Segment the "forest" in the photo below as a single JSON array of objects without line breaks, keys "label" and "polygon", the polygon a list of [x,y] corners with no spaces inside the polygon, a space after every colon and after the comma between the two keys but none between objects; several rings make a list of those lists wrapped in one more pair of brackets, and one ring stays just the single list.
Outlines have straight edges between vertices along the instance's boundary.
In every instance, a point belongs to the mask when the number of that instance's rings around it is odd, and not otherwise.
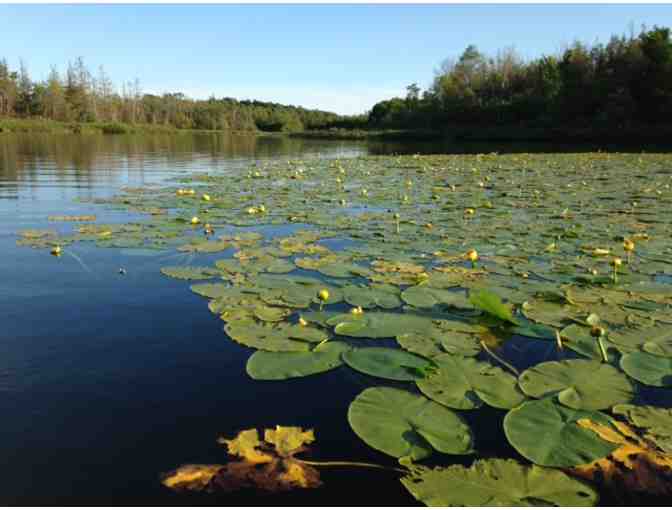
[{"label": "forest", "polygon": [[62,74],[53,66],[45,81],[33,81],[23,60],[17,70],[10,69],[5,59],[0,60],[0,119],[47,119],[51,121],[70,123],[104,123],[107,131],[123,130],[124,125],[148,125],[184,129],[263,131],[298,131],[322,127],[339,118],[335,113],[268,102],[254,101],[241,101],[231,98],[210,98],[206,100],[191,99],[181,93],[166,93],[162,95],[143,93],[139,79],[117,86],[101,66],[95,74],[88,69],[82,57],[68,64],[66,72]]},{"label": "forest", "polygon": [[138,79],[116,87],[101,65],[94,76],[80,57],[69,64],[63,75],[54,66],[45,81],[33,81],[25,64],[21,62],[18,70],[11,70],[5,60],[0,60],[0,118],[39,119],[80,123],[106,123],[108,132],[114,132],[115,126],[134,125],[162,126],[181,129],[232,130],[282,132],[329,131],[339,133],[344,131],[393,130],[444,132],[455,127],[603,127],[609,130],[667,124],[672,113],[672,45],[669,28],[655,27],[648,31],[644,26],[638,34],[612,36],[608,43],[591,45],[575,42],[558,55],[544,55],[526,62],[512,47],[501,50],[494,56],[486,56],[473,44],[467,46],[459,58],[445,60],[437,71],[431,85],[423,92],[416,82],[408,86],[406,96],[380,101],[368,112],[354,116],[341,116],[335,113],[267,102],[212,97],[206,100],[192,99],[179,92],[156,95],[143,92]]},{"label": "forest", "polygon": [[604,126],[624,128],[643,124],[650,125],[669,123],[672,112],[672,45],[669,28],[654,27],[650,30],[642,29],[639,35],[612,36],[607,44],[586,45],[577,41],[556,56],[545,55],[526,62],[512,48],[501,50],[494,58],[482,54],[475,45],[469,45],[457,60],[445,60],[435,75],[433,82],[424,92],[415,83],[408,86],[406,96],[378,102],[369,113],[366,124],[369,128],[441,129],[451,126]]}]

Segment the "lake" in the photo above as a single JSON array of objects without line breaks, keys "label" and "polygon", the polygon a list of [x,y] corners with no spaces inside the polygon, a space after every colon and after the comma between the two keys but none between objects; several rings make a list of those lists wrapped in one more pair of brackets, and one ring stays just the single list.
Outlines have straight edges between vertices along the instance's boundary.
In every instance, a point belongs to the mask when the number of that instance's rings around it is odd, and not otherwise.
[{"label": "lake", "polygon": [[[344,366],[318,376],[275,382],[250,380],[244,366],[252,350],[225,338],[222,322],[184,282],[164,277],[159,268],[168,265],[210,263],[220,257],[213,255],[188,256],[169,250],[148,254],[127,249],[102,249],[88,243],[72,245],[62,257],[51,257],[47,251],[16,247],[17,230],[52,228],[63,231],[71,226],[48,221],[48,215],[96,215],[98,223],[120,223],[141,217],[125,210],[94,205],[90,201],[115,195],[124,187],[139,187],[174,180],[196,173],[238,172],[270,160],[346,159],[370,154],[429,153],[455,149],[435,144],[403,144],[301,140],[296,138],[213,134],[184,134],[169,136],[110,136],[0,135],[0,279],[3,316],[0,349],[0,414],[2,418],[0,449],[4,482],[0,504],[7,505],[330,505],[417,505],[417,501],[402,487],[395,472],[361,469],[323,470],[323,488],[267,496],[251,491],[220,495],[175,494],[161,485],[159,476],[181,464],[225,462],[224,450],[216,442],[217,436],[233,437],[240,429],[293,425],[316,429],[315,458],[393,464],[389,457],[367,446],[350,429],[347,418],[348,405],[371,381]],[[487,416],[500,419],[504,412],[490,408],[469,422],[479,436],[481,452],[521,459],[509,445],[502,446],[503,433],[489,431]],[[280,226],[265,229],[267,235],[286,235],[293,230]],[[484,146],[463,147],[464,152],[480,151]]]}]

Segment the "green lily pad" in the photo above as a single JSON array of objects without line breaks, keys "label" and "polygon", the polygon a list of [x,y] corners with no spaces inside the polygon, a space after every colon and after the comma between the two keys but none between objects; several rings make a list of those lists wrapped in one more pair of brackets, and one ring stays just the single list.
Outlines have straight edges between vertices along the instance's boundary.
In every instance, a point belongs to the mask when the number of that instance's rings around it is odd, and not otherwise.
[{"label": "green lily pad", "polygon": [[672,357],[672,325],[660,325],[656,327],[616,331],[609,333],[609,340],[615,344],[624,346],[633,349],[633,348],[640,349],[652,355],[667,357]]},{"label": "green lily pad", "polygon": [[366,348],[357,348],[344,353],[342,357],[344,362],[352,368],[360,372],[377,377],[400,381],[412,381],[424,377],[424,372],[432,366],[432,362],[425,358],[401,350],[381,347],[368,347]]},{"label": "green lily pad", "polygon": [[443,331],[438,329],[435,331],[431,331],[427,333],[408,333],[396,336],[396,340],[402,348],[408,351],[428,358],[432,358],[447,353],[462,356],[477,356],[481,351],[481,347],[478,337],[474,334],[457,331]]},{"label": "green lily pad", "polygon": [[366,268],[355,264],[343,263],[334,263],[332,264],[328,264],[320,265],[316,270],[326,276],[337,278],[351,278],[357,276],[367,276],[371,272]]},{"label": "green lily pad", "polygon": [[417,308],[431,308],[438,305],[452,306],[458,308],[473,308],[467,300],[463,293],[435,288],[424,285],[417,285],[406,289],[402,292],[401,297],[407,304]]},{"label": "green lily pad", "polygon": [[223,297],[228,295],[232,292],[232,288],[229,284],[223,283],[209,283],[205,284],[195,284],[190,287],[193,292],[202,296],[213,299]]},{"label": "green lily pad", "polygon": [[285,323],[261,323],[248,319],[228,322],[224,331],[235,341],[241,344],[258,349],[275,352],[307,351],[311,349],[311,344],[320,342],[329,338],[328,334],[321,330],[308,326],[293,325]]},{"label": "green lily pad", "polygon": [[623,356],[620,361],[620,365],[626,374],[636,380],[648,386],[664,387],[668,387],[672,386],[672,358],[662,357],[642,352],[632,352]]},{"label": "green lily pad", "polygon": [[604,409],[616,404],[629,402],[633,398],[634,390],[632,385],[626,376],[615,367],[595,360],[565,360],[545,362],[528,369],[520,375],[519,382],[521,389],[528,395],[535,398],[542,398],[556,395],[560,403],[573,409],[594,410]]},{"label": "green lily pad", "polygon": [[603,425],[610,425],[610,417],[598,411],[581,411],[564,406],[555,402],[550,397],[542,400],[529,400],[508,412],[504,419],[504,431],[509,442],[522,456],[535,464],[550,467],[568,467],[586,464],[605,457],[618,448],[617,444],[606,441],[593,432],[578,425],[577,421],[584,418]]},{"label": "green lily pad", "polygon": [[378,307],[388,309],[397,308],[402,305],[398,288],[390,285],[373,285],[369,287],[351,285],[347,285],[342,288],[344,299],[347,303],[356,306],[360,306],[363,308],[371,308]]},{"label": "green lily pad", "polygon": [[[602,354],[597,341],[591,334],[591,329],[587,327],[577,324],[573,324],[563,329],[560,333],[563,342],[563,346],[568,348],[581,355],[591,359],[601,361],[602,359]],[[613,363],[618,361],[618,351],[608,339],[602,338],[602,342],[607,352],[609,363]]]},{"label": "green lily pad", "polygon": [[328,342],[317,346],[314,350],[306,352],[273,352],[257,351],[248,359],[246,369],[249,376],[256,380],[282,380],[307,376],[321,373],[343,365],[341,355],[351,348],[343,342]]},{"label": "green lily pad", "polygon": [[535,466],[525,466],[512,459],[488,459],[475,461],[469,469],[459,465],[430,469],[423,466],[413,466],[411,473],[401,479],[402,483],[415,498],[428,506],[467,506],[471,507],[484,506],[490,507],[497,506],[515,507],[534,506],[565,506],[578,507],[596,505],[599,495],[588,485],[571,477],[559,470]]},{"label": "green lily pad", "polygon": [[448,407],[466,410],[478,408],[482,406],[484,402],[493,407],[505,409],[510,409],[520,404],[525,400],[525,396],[518,388],[517,379],[503,370],[488,363],[471,358],[444,354],[433,359],[437,366],[437,370],[424,379],[417,380],[416,384],[422,393],[433,400]]},{"label": "green lily pad", "polygon": [[409,313],[368,312],[360,315],[350,314],[338,315],[329,319],[327,323],[335,328],[335,332],[340,335],[358,338],[392,338],[401,334],[415,332],[420,333],[432,330],[434,324],[431,318]]},{"label": "green lily pad", "polygon": [[186,280],[204,280],[216,277],[221,276],[220,272],[213,268],[207,267],[179,266],[161,267],[161,273],[172,278]]},{"label": "green lily pad", "polygon": [[445,454],[464,455],[473,453],[473,438],[470,428],[459,415],[421,395],[390,387],[373,387],[365,390],[351,403],[348,412],[348,420],[354,432],[366,443],[373,448],[393,457],[403,459],[420,460],[429,456],[435,450]]}]

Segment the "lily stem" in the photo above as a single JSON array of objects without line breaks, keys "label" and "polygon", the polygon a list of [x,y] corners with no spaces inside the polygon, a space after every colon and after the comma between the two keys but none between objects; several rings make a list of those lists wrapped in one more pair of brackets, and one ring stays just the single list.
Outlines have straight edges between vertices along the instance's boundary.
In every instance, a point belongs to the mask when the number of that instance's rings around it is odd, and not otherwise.
[{"label": "lily stem", "polygon": [[400,468],[380,465],[371,463],[348,461],[310,461],[295,458],[295,460],[308,465],[327,467],[362,467],[386,470],[394,471],[406,474],[408,473],[408,471]]},{"label": "lily stem", "polygon": [[484,341],[480,341],[481,345],[484,350],[493,358],[501,364],[507,368],[518,377],[520,376],[520,372],[514,367],[510,364],[498,356],[492,351],[488,348]]},{"label": "lily stem", "polygon": [[597,337],[597,341],[601,354],[603,361],[603,362],[607,363],[608,362],[608,358],[606,350],[602,340],[602,336]]}]

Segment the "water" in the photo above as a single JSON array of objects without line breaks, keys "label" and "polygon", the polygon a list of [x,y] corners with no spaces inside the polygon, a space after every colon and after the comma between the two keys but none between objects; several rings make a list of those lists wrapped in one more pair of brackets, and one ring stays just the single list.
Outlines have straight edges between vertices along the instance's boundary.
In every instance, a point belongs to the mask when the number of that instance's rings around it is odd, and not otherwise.
[{"label": "water", "polygon": [[[393,472],[336,468],[322,470],[323,488],[270,496],[248,491],[226,495],[177,495],[160,486],[159,475],[185,463],[224,463],[224,451],[216,442],[217,436],[233,437],[240,429],[292,425],[315,429],[317,440],[311,456],[317,460],[351,460],[392,465],[393,460],[368,447],[352,433],[346,419],[347,407],[357,394],[375,382],[348,369],[338,369],[316,377],[279,382],[254,382],[245,373],[245,363],[252,351],[225,338],[222,321],[210,313],[203,298],[190,292],[186,282],[166,278],[158,272],[162,265],[209,263],[227,254],[192,256],[168,251],[148,254],[135,250],[98,249],[85,243],[71,247],[58,259],[41,250],[15,247],[16,231],[31,228],[69,228],[46,221],[48,215],[97,215],[99,222],[126,222],[129,214],[77,201],[116,194],[122,186],[140,186],[176,178],[194,172],[241,169],[265,159],[343,158],[374,153],[440,152],[447,147],[435,144],[390,144],[304,140],[276,137],[183,134],[167,136],[94,136],[0,135],[0,308],[3,312],[0,333],[0,411],[1,505],[356,505],[416,505]],[[480,454],[520,458],[493,423],[500,423],[503,412],[491,409],[492,420],[475,420],[465,413],[479,440]],[[451,458],[445,461],[470,463],[471,458]]]},{"label": "water", "polygon": [[[183,263],[186,256],[170,252],[138,257],[133,250],[100,249],[79,244],[57,259],[44,251],[15,247],[16,230],[32,228],[68,228],[65,224],[47,223],[47,215],[96,214],[99,222],[127,221],[129,215],[78,201],[117,193],[122,186],[139,186],[195,172],[242,168],[266,158],[350,157],[368,153],[365,143],[306,141],[287,138],[188,134],[172,136],[81,136],[1,135],[0,141],[0,306],[3,312],[0,334],[0,451],[3,487],[1,505],[130,505],[215,504],[238,505],[415,504],[391,472],[335,469],[323,472],[324,488],[269,497],[251,492],[220,496],[178,496],[159,485],[159,474],[185,463],[224,463],[224,449],[215,443],[219,435],[231,437],[241,429],[282,424],[316,428],[317,440],[313,458],[324,460],[390,461],[365,446],[350,430],[345,417],[348,404],[368,382],[344,370],[290,383],[255,383],[245,373],[245,361],[252,351],[226,339],[222,321],[208,311],[205,301],[188,290],[188,284],[161,276],[160,265]],[[380,487],[379,493],[362,488]]]}]

